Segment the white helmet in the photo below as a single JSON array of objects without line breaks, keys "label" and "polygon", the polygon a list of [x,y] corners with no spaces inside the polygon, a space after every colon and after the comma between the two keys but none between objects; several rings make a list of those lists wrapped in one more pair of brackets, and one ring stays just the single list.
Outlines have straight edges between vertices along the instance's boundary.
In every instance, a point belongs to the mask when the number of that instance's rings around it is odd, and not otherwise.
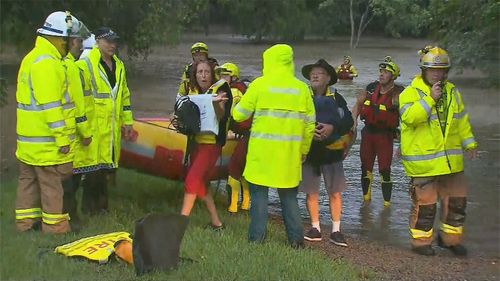
[{"label": "white helmet", "polygon": [[90,34],[84,24],[80,22],[77,18],[73,16],[68,12],[57,11],[52,13],[47,17],[43,26],[37,30],[38,34],[61,37],[79,37],[86,38]]},{"label": "white helmet", "polygon": [[92,49],[96,43],[95,36],[94,34],[91,34],[88,38],[83,41],[83,48],[86,49]]},{"label": "white helmet", "polygon": [[91,50],[95,45],[96,44],[95,35],[93,34],[91,34],[88,38],[83,41],[83,51],[81,55],[80,54],[80,59],[83,58],[88,57],[89,54]]}]

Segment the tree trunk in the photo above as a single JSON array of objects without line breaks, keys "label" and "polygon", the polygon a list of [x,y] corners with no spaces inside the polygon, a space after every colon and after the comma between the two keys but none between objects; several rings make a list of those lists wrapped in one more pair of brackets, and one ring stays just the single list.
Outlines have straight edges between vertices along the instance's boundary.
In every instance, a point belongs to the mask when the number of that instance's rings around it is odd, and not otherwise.
[{"label": "tree trunk", "polygon": [[374,15],[371,15],[369,19],[366,18],[368,17],[370,10],[370,1],[368,1],[365,10],[362,15],[360,19],[356,39],[355,45],[354,43],[353,49],[355,49],[358,45],[362,34],[366,29],[368,25],[371,21],[373,19]]},{"label": "tree trunk", "polygon": [[353,49],[353,45],[355,30],[355,25],[353,11],[353,0],[350,0],[350,15],[351,31],[350,46],[351,52]]}]

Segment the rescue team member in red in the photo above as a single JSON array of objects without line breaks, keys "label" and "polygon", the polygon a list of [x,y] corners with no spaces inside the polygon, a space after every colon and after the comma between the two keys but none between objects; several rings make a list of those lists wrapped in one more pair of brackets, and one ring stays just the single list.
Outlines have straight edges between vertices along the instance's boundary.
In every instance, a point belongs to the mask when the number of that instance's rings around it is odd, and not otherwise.
[{"label": "rescue team member in red", "polygon": [[[227,130],[224,130],[217,135],[210,133],[200,133],[195,136],[195,145],[190,155],[190,165],[185,178],[185,191],[183,203],[181,211],[182,215],[189,216],[193,207],[197,197],[201,199],[205,204],[210,215],[211,222],[209,227],[217,231],[225,228],[218,215],[213,198],[207,186],[211,170],[215,167],[217,159],[221,155],[222,147],[225,143]],[[214,65],[207,61],[203,60],[193,64],[188,95],[210,94],[211,87],[215,82]],[[228,116],[224,116],[225,112],[225,104],[227,100],[226,93],[214,91],[218,94],[213,101],[217,116],[220,122],[219,127],[227,127],[222,121],[227,119]],[[184,95],[180,92],[179,95]]]},{"label": "rescue team member in red", "polygon": [[41,230],[45,233],[65,233],[70,231],[69,215],[63,212],[63,190],[62,181],[68,178],[72,175],[73,152],[71,148],[75,137],[75,119],[74,102],[70,97],[67,91],[68,83],[63,59],[69,52],[71,37],[80,37],[79,32],[82,24],[68,12],[58,12],[50,13],[43,26],[37,30],[37,36],[35,46],[24,58],[21,64],[18,75],[16,98],[17,102],[17,145],[16,156],[20,162],[19,180],[18,184],[15,215],[16,219],[16,227],[18,231],[39,230],[41,223]]},{"label": "rescue team member in red", "polygon": [[[238,211],[238,203],[240,191],[241,189],[242,197],[240,208],[248,212],[250,204],[250,197],[248,183],[242,175],[244,170],[251,124],[252,120],[251,118],[242,122],[236,122],[230,117],[229,128],[234,134],[237,139],[237,144],[231,156],[228,167],[228,177],[227,182],[230,188],[229,191],[229,203],[228,212],[235,213]],[[247,87],[244,83],[240,81],[240,72],[238,66],[232,63],[226,63],[216,68],[216,74],[230,84],[233,100],[233,108],[240,100],[243,95],[246,91]]]},{"label": "rescue team member in red", "polygon": [[336,71],[337,73],[338,79],[343,80],[353,80],[353,78],[358,76],[356,68],[352,65],[350,56],[344,56],[344,60],[342,64],[341,65],[337,67]]},{"label": "rescue team member in red", "polygon": [[362,175],[361,181],[363,193],[363,198],[366,204],[371,200],[371,188],[373,180],[373,170],[375,159],[378,159],[379,172],[381,176],[382,180],[381,184],[384,201],[384,206],[389,206],[392,192],[391,167],[393,155],[393,145],[394,139],[398,134],[399,117],[398,106],[398,99],[403,87],[394,83],[400,73],[399,67],[394,63],[390,57],[386,57],[385,61],[379,64],[379,80],[368,85],[365,90],[358,95],[356,103],[352,109],[354,124],[354,129],[356,131],[358,115],[364,121],[365,125],[361,132],[361,139],[360,152]]},{"label": "rescue team member in red", "polygon": [[432,245],[434,221],[437,209],[437,202],[440,198],[441,208],[440,227],[438,237],[438,246],[450,249],[457,256],[467,256],[467,250],[462,244],[463,230],[466,213],[466,193],[467,185],[463,170],[463,155],[465,151],[469,158],[474,159],[477,153],[477,143],[474,138],[469,120],[469,116],[465,108],[461,95],[454,85],[447,80],[448,73],[451,65],[447,52],[441,48],[428,46],[419,52],[421,56],[420,61],[421,75],[416,76],[408,87],[401,94],[399,98],[401,119],[401,151],[404,168],[408,176],[412,178],[410,189],[413,204],[410,217],[410,231],[412,251],[422,255],[436,255]]}]

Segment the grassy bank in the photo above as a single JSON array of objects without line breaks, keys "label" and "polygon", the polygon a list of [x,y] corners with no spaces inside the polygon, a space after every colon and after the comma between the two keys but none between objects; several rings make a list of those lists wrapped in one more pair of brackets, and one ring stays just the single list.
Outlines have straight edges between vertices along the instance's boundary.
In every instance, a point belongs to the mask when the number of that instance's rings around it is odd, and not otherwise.
[{"label": "grassy bank", "polygon": [[[117,186],[110,190],[110,211],[108,215],[90,218],[83,216],[85,228],[79,233],[54,236],[44,235],[38,232],[18,234],[15,230],[14,221],[14,205],[17,182],[13,180],[1,183],[1,242],[0,280],[357,280],[366,275],[340,259],[333,260],[317,250],[308,249],[294,250],[286,245],[286,236],[282,225],[273,224],[269,226],[267,242],[261,245],[252,245],[247,242],[246,237],[249,218],[244,214],[230,216],[221,208],[220,213],[227,227],[221,235],[204,229],[209,220],[208,215],[201,204],[195,206],[181,249],[181,256],[195,261],[182,263],[177,270],[166,273],[156,273],[136,278],[133,268],[118,261],[103,265],[64,257],[51,252],[56,246],[88,236],[116,231],[126,231],[133,233],[135,220],[150,212],[178,212],[182,201],[183,191],[182,184],[121,169],[118,174]],[[223,198],[219,194],[218,205],[222,205]]]}]

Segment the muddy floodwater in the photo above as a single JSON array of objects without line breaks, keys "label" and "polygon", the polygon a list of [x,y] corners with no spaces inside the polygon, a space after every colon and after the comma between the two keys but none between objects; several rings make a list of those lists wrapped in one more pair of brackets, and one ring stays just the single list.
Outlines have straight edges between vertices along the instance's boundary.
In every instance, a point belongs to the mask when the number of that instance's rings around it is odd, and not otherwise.
[{"label": "muddy floodwater", "polygon": [[[482,89],[480,75],[472,70],[461,74],[453,74],[450,78],[462,93],[479,146],[479,158],[475,161],[465,160],[465,171],[469,185],[467,216],[465,228],[465,244],[469,247],[472,256],[479,255],[499,258],[499,229],[500,221],[499,204],[500,200],[499,157],[500,136],[499,121],[499,93],[494,89]],[[271,45],[261,44],[253,44],[242,38],[221,34],[208,37],[191,35],[186,36],[179,45],[172,47],[155,47],[147,61],[137,60],[128,63],[129,88],[132,92],[132,105],[136,117],[168,116],[173,110],[173,106],[183,66],[190,61],[189,47],[192,43],[199,40],[205,41],[209,47],[210,56],[216,58],[220,64],[230,61],[237,64],[243,77],[255,77],[261,74],[261,53]],[[408,191],[409,178],[405,175],[400,159],[394,159],[392,166],[393,194],[391,208],[384,208],[377,165],[374,170],[375,179],[372,188],[372,201],[370,205],[363,206],[360,182],[360,163],[359,154],[360,132],[358,138],[344,164],[348,187],[343,196],[343,213],[341,227],[348,237],[361,236],[401,248],[408,248],[408,221],[410,202]],[[391,55],[393,59],[401,68],[401,76],[396,80],[405,86],[409,84],[414,75],[419,72],[417,50],[432,42],[421,40],[404,40],[376,38],[365,38],[352,55],[354,65],[358,68],[359,77],[350,83],[338,83],[334,85],[346,99],[350,108],[354,103],[356,93],[378,77],[378,63],[387,55]],[[295,73],[300,79],[305,80],[299,72],[302,66],[323,58],[335,66],[341,63],[342,57],[348,53],[348,38],[329,41],[309,41],[305,43],[292,44],[295,55]],[[15,145],[10,137],[5,135],[15,134],[14,117],[8,117],[6,112],[15,112],[12,108],[2,109],[2,156],[4,160],[12,156]],[[321,210],[321,221],[325,226],[325,230],[329,232],[331,223],[326,192],[322,189],[320,198]],[[304,194],[299,194],[299,201],[304,219],[308,220]],[[272,190],[272,211],[279,212],[279,204],[276,193]],[[4,147],[4,143],[10,143],[9,148]],[[363,127],[360,121],[359,130]]]}]

